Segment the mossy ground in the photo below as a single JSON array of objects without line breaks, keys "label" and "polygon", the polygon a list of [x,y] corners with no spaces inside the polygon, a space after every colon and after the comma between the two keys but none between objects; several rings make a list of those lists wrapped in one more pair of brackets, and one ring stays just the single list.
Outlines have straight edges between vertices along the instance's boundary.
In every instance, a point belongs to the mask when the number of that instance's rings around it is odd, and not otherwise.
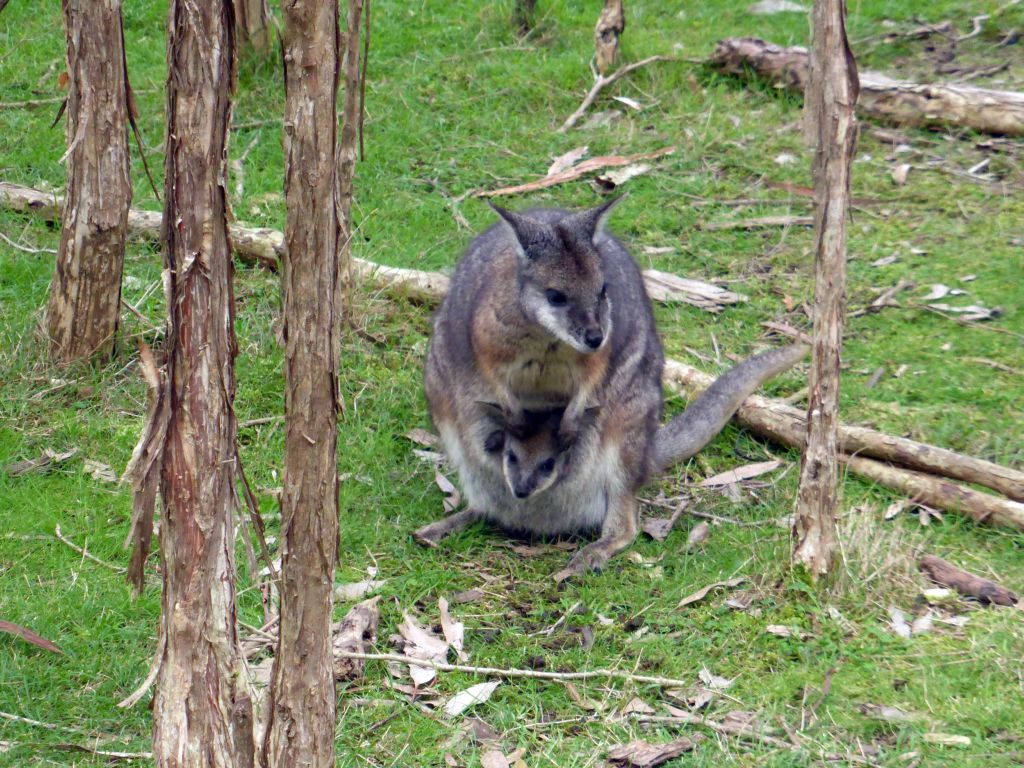
[{"label": "mossy ground", "polygon": [[[420,381],[430,310],[366,291],[355,300],[358,327],[343,340],[340,456],[343,551],[337,580],[359,581],[373,565],[385,579],[380,649],[406,610],[435,622],[437,598],[482,585],[486,598],[458,608],[473,663],[566,670],[612,667],[694,680],[702,667],[737,681],[710,705],[710,717],[745,709],[785,737],[783,720],[808,748],[791,751],[714,736],[676,763],[697,766],[816,766],[819,750],[894,765],[1010,766],[1024,760],[1024,628],[1019,610],[969,610],[970,623],[903,641],[886,629],[890,606],[915,612],[922,583],[912,566],[915,552],[931,551],[1020,589],[1024,584],[1021,533],[972,525],[952,513],[924,527],[909,513],[885,522],[880,513],[895,497],[849,476],[843,483],[844,564],[833,592],[809,587],[788,572],[789,533],[770,523],[792,512],[798,458],[730,428],[703,454],[647,491],[677,494],[683,482],[773,454],[790,466],[733,500],[708,491],[694,498],[694,509],[763,525],[715,525],[704,548],[688,555],[683,544],[695,519],[684,517],[664,545],[641,539],[631,550],[657,567],[620,556],[608,570],[559,590],[548,579],[566,555],[555,549],[526,558],[503,546],[504,536],[477,527],[428,552],[410,542],[410,530],[442,515],[440,493],[403,434],[428,423]],[[765,335],[765,320],[809,327],[802,308],[813,296],[810,231],[798,228],[750,232],[701,230],[698,222],[809,211],[808,201],[771,183],[809,184],[809,156],[799,132],[800,100],[771,88],[737,82],[686,62],[653,64],[614,86],[594,106],[626,113],[608,128],[555,133],[589,86],[594,4],[541,0],[535,33],[517,41],[508,2],[376,3],[367,99],[366,155],[356,178],[357,256],[404,267],[449,269],[473,233],[456,225],[445,196],[537,178],[555,156],[585,143],[593,155],[678,149],[632,182],[612,224],[645,266],[724,283],[750,299],[715,316],[684,305],[658,308],[667,354],[717,371],[716,352],[748,355]],[[127,490],[83,473],[85,457],[123,469],[143,423],[144,395],[135,364],[135,339],[156,343],[163,315],[158,247],[132,242],[127,258],[125,296],[149,321],[125,313],[121,353],[107,366],[58,372],[45,361],[36,332],[52,269],[52,255],[24,253],[0,242],[0,464],[74,447],[79,455],[50,473],[0,477],[0,617],[35,629],[66,651],[59,657],[0,635],[0,711],[55,724],[55,731],[0,719],[0,765],[101,765],[104,759],[61,748],[71,742],[116,750],[146,750],[150,719],[144,703],[125,711],[114,706],[146,676],[159,610],[158,576],[135,602],[119,575],[85,559],[53,537],[55,527],[103,560],[122,565],[131,502]],[[859,310],[901,278],[915,284],[897,297],[902,305],[847,321],[842,417],[1009,464],[1024,463],[1023,177],[1016,144],[958,132],[903,131],[911,151],[899,155],[864,123],[854,173],[853,194],[876,201],[855,207],[850,225],[849,308]],[[521,746],[529,766],[596,766],[608,746],[634,738],[667,739],[681,729],[644,726],[607,717],[635,695],[659,707],[657,688],[619,683],[579,684],[580,693],[604,706],[597,715],[581,708],[562,685],[517,679],[475,712],[503,734],[506,752]],[[339,766],[437,766],[448,751],[463,765],[478,766],[481,750],[455,735],[460,723],[424,714],[388,687],[384,666],[371,664],[364,682],[340,697]],[[808,24],[803,14],[749,15],[746,2],[671,3],[628,1],[624,60],[660,53],[703,58],[720,37],[756,34],[782,44],[807,44]],[[277,60],[246,57],[241,62],[235,122],[264,123],[232,133],[231,157],[246,153],[243,194],[231,201],[239,221],[282,227],[281,73]],[[849,29],[863,67],[938,79],[944,40],[883,42],[885,32],[950,18],[966,33],[972,16],[996,11],[1000,3],[851,2]],[[237,413],[243,421],[282,413],[278,278],[243,267],[237,273],[239,355]],[[57,97],[64,43],[58,5],[14,1],[0,15],[0,103]],[[124,7],[128,60],[152,168],[160,184],[166,5],[147,0]],[[63,135],[49,107],[0,110],[0,179],[57,190],[63,183]],[[1020,44],[1000,46],[1001,34],[1024,25],[1021,7],[1008,7],[958,49],[958,62],[1011,64],[981,83],[1021,90],[1024,63]],[[241,430],[242,454],[275,536],[278,523],[269,489],[279,485],[283,432],[277,422]],[[957,301],[1004,309],[996,322],[969,327],[909,305],[937,282],[969,291]],[[737,573],[759,583],[751,608],[735,611],[720,593],[679,611],[680,597]],[[26,246],[56,248],[58,232],[39,221],[0,211],[0,232]],[[584,206],[602,196],[582,180],[508,202]],[[532,634],[578,604],[568,626],[594,628],[593,647]],[[459,208],[476,231],[493,219],[486,206],[469,198]],[[135,206],[158,208],[135,157]],[[259,622],[259,602],[242,574],[241,615]],[[786,396],[802,386],[803,369],[771,383],[769,391]],[[924,739],[933,732],[969,736],[969,747],[941,746]],[[446,673],[437,688],[450,694],[478,680]],[[914,164],[906,186],[895,186],[889,171],[898,161]],[[899,707],[907,721],[878,720],[869,705]],[[765,633],[774,623],[807,633],[801,640]],[[964,172],[987,158],[989,178],[969,178]],[[638,113],[610,99],[626,95],[646,105]],[[831,688],[811,717],[829,669]],[[645,245],[674,249],[648,257]]]}]

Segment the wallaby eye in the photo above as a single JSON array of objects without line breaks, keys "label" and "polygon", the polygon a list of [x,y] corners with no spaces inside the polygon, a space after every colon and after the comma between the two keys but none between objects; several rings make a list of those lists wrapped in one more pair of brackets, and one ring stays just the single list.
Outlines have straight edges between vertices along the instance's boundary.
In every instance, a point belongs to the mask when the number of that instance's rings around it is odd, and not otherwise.
[{"label": "wallaby eye", "polygon": [[543,462],[538,466],[538,470],[544,474],[549,474],[554,470],[555,462],[553,458],[549,458]]},{"label": "wallaby eye", "polygon": [[550,305],[557,307],[563,306],[567,304],[567,298],[565,294],[555,289],[547,289],[545,292],[546,297]]},{"label": "wallaby eye", "polygon": [[515,453],[510,450],[507,453],[507,459],[509,463],[514,465],[518,463],[518,459]]},{"label": "wallaby eye", "polygon": [[604,283],[600,289],[599,298],[603,300],[603,299],[607,298],[607,292],[608,284]]}]

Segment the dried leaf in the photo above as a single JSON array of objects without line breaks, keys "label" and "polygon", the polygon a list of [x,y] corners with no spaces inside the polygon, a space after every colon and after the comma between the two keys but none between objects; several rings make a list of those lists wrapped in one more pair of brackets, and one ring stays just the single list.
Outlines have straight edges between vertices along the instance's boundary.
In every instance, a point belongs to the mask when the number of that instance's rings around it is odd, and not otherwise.
[{"label": "dried leaf", "polygon": [[601,705],[581,695],[575,685],[570,681],[565,681],[564,685],[570,698],[576,705],[585,710],[590,711],[596,711],[601,709]]},{"label": "dried leaf", "polygon": [[461,495],[454,485],[439,471],[435,471],[435,482],[441,491],[446,495],[443,501],[443,507],[446,513],[451,513],[455,511],[461,503]]},{"label": "dried leaf", "polygon": [[945,297],[951,290],[949,286],[942,284],[932,284],[929,293],[921,298],[922,300],[929,301],[937,300]]},{"label": "dried leaf", "polygon": [[[399,633],[405,641],[403,653],[410,658],[443,662],[447,661],[448,643],[421,626],[406,612],[403,623],[399,626]],[[431,682],[436,676],[436,672],[433,668],[409,665],[410,674],[417,687],[421,687]]]},{"label": "dried leaf", "polygon": [[653,745],[643,740],[634,741],[627,744],[614,747],[607,753],[608,760],[614,765],[636,768],[652,768],[660,765],[680,755],[693,750],[696,745],[696,740],[683,737],[666,743]]},{"label": "dried leaf", "polygon": [[927,305],[929,308],[954,314],[959,314],[964,315],[964,320],[977,321],[983,321],[996,319],[1002,316],[1003,311],[1000,307],[988,308],[978,305],[971,305],[963,307],[956,307],[943,303],[933,303]]},{"label": "dried leaf", "polygon": [[62,650],[52,642],[33,631],[17,624],[8,621],[0,620],[0,632],[6,633],[20,638],[25,641],[37,647],[50,652],[59,654],[63,654]]},{"label": "dried leaf", "polygon": [[884,520],[891,520],[910,506],[911,502],[906,499],[901,499],[894,502],[887,507],[884,516]]},{"label": "dried leaf", "polygon": [[945,746],[952,746],[969,747],[972,743],[970,738],[966,736],[931,732],[929,733],[924,733],[922,737],[925,742]]},{"label": "dried leaf", "polygon": [[752,15],[773,15],[786,12],[801,13],[808,13],[810,9],[791,0],[760,0],[747,8],[748,13]]},{"label": "dried leaf", "polygon": [[910,639],[912,635],[912,631],[910,626],[907,622],[903,611],[897,608],[890,608],[889,612],[890,616],[890,629],[898,636],[905,639]]},{"label": "dried leaf", "polygon": [[491,696],[496,688],[500,685],[500,681],[495,680],[474,685],[458,693],[447,702],[444,707],[445,714],[450,717],[455,717],[470,707],[487,701]]},{"label": "dried leaf", "polygon": [[560,173],[572,167],[587,154],[589,148],[586,146],[581,146],[573,149],[555,159],[547,171],[546,177],[550,177]]},{"label": "dried leaf", "polygon": [[709,524],[705,521],[701,521],[691,530],[688,536],[685,548],[687,552],[692,551],[701,545],[708,539],[710,530]]},{"label": "dried leaf", "polygon": [[911,627],[912,634],[915,636],[929,632],[932,628],[933,624],[933,614],[930,610],[918,617],[912,622]]},{"label": "dried leaf", "polygon": [[415,428],[406,433],[406,438],[415,443],[424,447],[430,448],[439,445],[439,437],[428,431],[420,428]]},{"label": "dried leaf", "polygon": [[451,601],[452,604],[462,604],[476,602],[483,599],[486,596],[482,589],[474,588],[472,589],[460,592],[453,595]]},{"label": "dried leaf", "polygon": [[[703,686],[698,685],[690,688],[684,691],[679,689],[667,690],[666,694],[670,697],[685,704],[690,709],[697,710],[705,708],[715,698],[715,692]],[[678,716],[685,713],[673,711],[677,709],[669,704],[668,708],[671,715]]]},{"label": "dried leaf", "polygon": [[600,174],[596,177],[597,181],[607,188],[612,189],[621,186],[631,179],[649,172],[652,168],[651,164],[642,163],[627,166]]},{"label": "dried leaf", "polygon": [[905,711],[899,708],[895,707],[870,703],[865,703],[858,707],[862,714],[872,719],[892,723],[906,723],[913,722],[915,718]]},{"label": "dried leaf", "polygon": [[344,602],[349,602],[362,599],[367,595],[383,586],[387,580],[365,580],[359,582],[336,585],[334,591],[335,598],[339,601]]},{"label": "dried leaf", "polygon": [[708,585],[685,597],[677,604],[676,608],[681,608],[704,599],[711,591],[720,588],[734,588],[745,581],[745,577],[738,577],[729,580],[721,581]]},{"label": "dried leaf", "polygon": [[54,465],[63,463],[77,454],[77,448],[73,448],[66,451],[58,452],[46,448],[42,455],[34,459],[14,462],[5,466],[3,471],[8,475],[14,477],[37,471],[42,471]]},{"label": "dried leaf", "polygon": [[449,603],[445,598],[441,597],[438,602],[442,629],[445,638],[460,660],[464,662],[468,660],[468,655],[463,651],[464,641],[464,624],[453,619],[449,612]]},{"label": "dried leaf", "polygon": [[790,638],[795,636],[801,639],[807,638],[807,633],[792,630],[791,628],[785,625],[768,625],[765,629],[766,632],[775,636],[786,638]]},{"label": "dried leaf", "polygon": [[894,166],[890,172],[891,177],[897,186],[901,186],[905,185],[912,167],[909,163],[903,163]]},{"label": "dried leaf", "polygon": [[700,487],[716,487],[738,482],[762,475],[775,470],[781,465],[781,461],[776,460],[748,464],[708,478],[697,484]]},{"label": "dried leaf", "polygon": [[656,710],[638,697],[634,697],[620,711],[621,715],[640,714],[654,714]]},{"label": "dried leaf", "polygon": [[623,96],[613,96],[612,99],[621,103],[637,111],[643,110],[643,105],[639,102],[631,98]]},{"label": "dried leaf", "polygon": [[898,256],[894,253],[893,255],[882,257],[870,263],[872,267],[880,267],[889,265],[894,263],[898,260]]},{"label": "dried leaf", "polygon": [[492,750],[485,753],[481,758],[481,768],[511,768],[503,753],[497,750]]},{"label": "dried leaf", "polygon": [[698,675],[699,679],[709,688],[714,691],[723,691],[728,689],[733,684],[734,680],[714,675],[705,667],[702,668]]}]

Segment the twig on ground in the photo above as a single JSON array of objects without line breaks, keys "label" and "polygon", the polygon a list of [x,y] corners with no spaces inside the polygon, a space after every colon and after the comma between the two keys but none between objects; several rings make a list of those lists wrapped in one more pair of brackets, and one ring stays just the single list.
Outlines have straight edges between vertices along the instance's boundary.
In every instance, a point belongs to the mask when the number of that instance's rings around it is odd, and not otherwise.
[{"label": "twig on ground", "polygon": [[66,98],[65,96],[56,97],[15,102],[0,102],[0,110],[31,108],[48,105],[64,102]]},{"label": "twig on ground", "polygon": [[0,232],[0,240],[2,240],[12,247],[20,251],[32,254],[46,253],[49,254],[56,254],[58,250],[45,248],[35,248],[19,244],[4,234]]},{"label": "twig on ground", "polygon": [[85,558],[102,566],[121,574],[126,573],[128,569],[104,561],[89,553],[86,549],[75,544],[63,535],[59,523],[55,527],[55,534],[56,538],[71,548],[79,553]]},{"label": "twig on ground", "polygon": [[249,428],[281,421],[284,419],[284,415],[274,415],[276,416],[263,417],[242,421],[238,423],[238,429]]},{"label": "twig on ground", "polygon": [[589,172],[605,168],[625,166],[639,161],[655,159],[676,152],[676,147],[670,146],[651,152],[622,156],[616,155],[595,157],[581,162],[561,172],[543,177],[535,181],[489,191],[479,190],[472,193],[473,197],[483,197],[487,198],[536,191],[577,179]]},{"label": "twig on ground", "polygon": [[511,669],[442,663],[431,660],[418,659],[398,654],[384,654],[341,652],[335,651],[335,657],[369,661],[396,662],[448,672],[460,672],[478,675],[488,675],[505,678],[521,678],[557,680],[612,679],[670,687],[683,687],[690,685],[688,681],[657,676],[640,675],[618,670],[601,669],[576,672],[552,672],[539,670]]},{"label": "twig on ground", "polygon": [[565,133],[579,121],[596,99],[602,90],[630,73],[650,64],[663,61],[678,61],[676,57],[657,55],[623,66],[608,76],[598,75],[593,85],[578,109],[559,127],[558,133]]},{"label": "twig on ground", "polygon": [[738,229],[748,230],[773,227],[812,226],[814,222],[813,216],[778,215],[731,221],[707,222],[698,222],[698,228],[705,231],[716,231]]},{"label": "twig on ground", "polygon": [[230,164],[232,172],[235,177],[235,196],[236,202],[240,202],[244,194],[244,164],[248,156],[257,144],[259,139],[258,135],[254,136],[244,151],[234,160]]}]

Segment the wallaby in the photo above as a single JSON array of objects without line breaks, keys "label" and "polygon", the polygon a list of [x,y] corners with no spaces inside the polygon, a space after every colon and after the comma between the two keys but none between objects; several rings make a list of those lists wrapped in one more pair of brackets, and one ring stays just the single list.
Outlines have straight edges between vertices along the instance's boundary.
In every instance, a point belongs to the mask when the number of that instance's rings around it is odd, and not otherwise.
[{"label": "wallaby", "polygon": [[[509,529],[550,536],[600,530],[599,538],[579,551],[558,579],[600,567],[634,540],[638,526],[635,492],[679,450],[699,449],[716,434],[746,394],[774,373],[795,363],[806,351],[790,348],[760,376],[741,366],[744,387],[723,386],[707,393],[704,407],[674,419],[659,442],[664,356],[640,271],[623,245],[604,230],[614,200],[597,208],[574,213],[556,209],[536,209],[517,214],[494,206],[502,220],[473,241],[455,269],[448,292],[436,315],[425,371],[425,388],[430,412],[450,460],[457,469],[469,509],[417,531],[416,539],[428,545],[478,519],[487,519]],[[517,429],[527,411],[561,410],[556,438],[572,454],[569,470],[539,493],[518,500],[505,478],[504,461],[494,456],[496,405]],[[581,430],[587,413],[593,413],[592,424]],[[693,429],[700,433],[691,437],[681,433]]]}]

